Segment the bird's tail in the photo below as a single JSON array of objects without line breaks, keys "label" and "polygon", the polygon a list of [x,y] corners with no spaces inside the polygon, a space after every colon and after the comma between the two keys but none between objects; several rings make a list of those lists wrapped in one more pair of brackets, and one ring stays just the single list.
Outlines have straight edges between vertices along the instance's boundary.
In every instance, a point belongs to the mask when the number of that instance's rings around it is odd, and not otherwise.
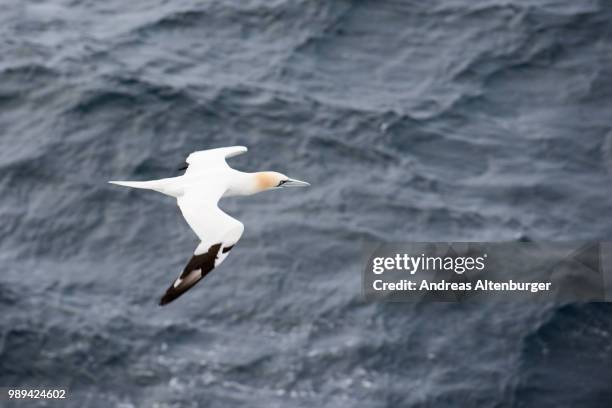
[{"label": "bird's tail", "polygon": [[183,191],[181,184],[174,181],[176,179],[159,179],[161,180],[141,181],[109,181],[109,183],[117,185],[135,188],[153,190],[173,197],[177,197],[181,195]]},{"label": "bird's tail", "polygon": [[154,189],[158,187],[158,183],[155,182],[157,181],[109,181],[110,184],[112,184],[129,187],[135,188],[146,189]]}]

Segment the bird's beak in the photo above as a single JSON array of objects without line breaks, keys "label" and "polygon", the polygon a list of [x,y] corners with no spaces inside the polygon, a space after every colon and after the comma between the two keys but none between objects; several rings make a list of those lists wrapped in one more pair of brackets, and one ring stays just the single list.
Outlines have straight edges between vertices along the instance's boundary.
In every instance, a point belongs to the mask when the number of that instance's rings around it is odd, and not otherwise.
[{"label": "bird's beak", "polygon": [[283,183],[282,186],[283,187],[306,187],[311,185],[307,182],[297,180],[293,179],[289,179]]}]

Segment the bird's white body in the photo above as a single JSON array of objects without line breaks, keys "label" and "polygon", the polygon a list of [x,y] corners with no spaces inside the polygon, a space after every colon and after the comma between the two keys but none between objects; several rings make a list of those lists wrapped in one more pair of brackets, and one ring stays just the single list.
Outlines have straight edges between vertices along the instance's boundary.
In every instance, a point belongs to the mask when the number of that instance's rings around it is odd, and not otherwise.
[{"label": "bird's white body", "polygon": [[284,186],[307,186],[307,183],[291,179],[280,173],[270,172],[247,173],[235,170],[227,164],[226,159],[246,152],[248,148],[240,146],[229,147],[200,151],[190,154],[186,161],[188,166],[184,175],[176,177],[147,181],[111,181],[110,183],[129,187],[153,190],[176,198],[178,206],[187,222],[201,241],[188,265],[162,298],[161,305],[166,304],[178,297],[200,280],[215,267],[220,265],[240,238],[244,230],[243,224],[218,208],[218,202],[222,197],[251,195],[259,192]]}]

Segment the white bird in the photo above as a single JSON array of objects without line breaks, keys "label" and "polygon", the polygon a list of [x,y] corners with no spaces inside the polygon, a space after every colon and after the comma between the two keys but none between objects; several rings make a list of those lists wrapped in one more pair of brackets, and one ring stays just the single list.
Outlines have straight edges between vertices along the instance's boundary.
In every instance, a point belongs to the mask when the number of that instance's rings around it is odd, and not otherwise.
[{"label": "white bird", "polygon": [[147,181],[108,181],[113,184],[130,187],[153,190],[176,198],[179,207],[186,221],[201,241],[182,273],[167,290],[160,301],[160,305],[167,304],[183,294],[224,261],[230,251],[239,240],[244,230],[243,224],[221,210],[217,205],[221,197],[249,195],[268,190],[283,187],[309,187],[309,183],[289,178],[283,174],[271,171],[248,173],[235,170],[227,164],[226,159],[247,152],[247,148],[242,146],[234,146],[193,152],[186,160],[185,172],[183,176]]}]

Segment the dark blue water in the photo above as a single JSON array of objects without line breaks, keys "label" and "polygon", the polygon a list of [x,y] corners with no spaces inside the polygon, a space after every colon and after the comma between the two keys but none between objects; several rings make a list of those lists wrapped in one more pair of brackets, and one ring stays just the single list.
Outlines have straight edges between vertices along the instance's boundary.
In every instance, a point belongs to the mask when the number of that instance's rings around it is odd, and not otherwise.
[{"label": "dark blue water", "polygon": [[[612,239],[612,3],[606,0],[254,1],[60,1],[7,0],[0,3],[0,386],[67,387],[68,399],[60,403],[22,402],[6,406],[134,407],[612,407],[612,307],[604,304],[526,304],[495,302],[471,305],[366,303],[360,296],[361,246],[370,241]],[[158,298],[187,262],[198,242],[170,197],[106,185],[110,179],[150,179],[172,176],[191,150],[245,144],[251,150],[231,163],[244,171],[277,170],[312,183],[310,189],[278,191],[222,201],[223,208],[246,225],[243,238],[224,264],[186,295],[164,309],[157,306]]]}]

